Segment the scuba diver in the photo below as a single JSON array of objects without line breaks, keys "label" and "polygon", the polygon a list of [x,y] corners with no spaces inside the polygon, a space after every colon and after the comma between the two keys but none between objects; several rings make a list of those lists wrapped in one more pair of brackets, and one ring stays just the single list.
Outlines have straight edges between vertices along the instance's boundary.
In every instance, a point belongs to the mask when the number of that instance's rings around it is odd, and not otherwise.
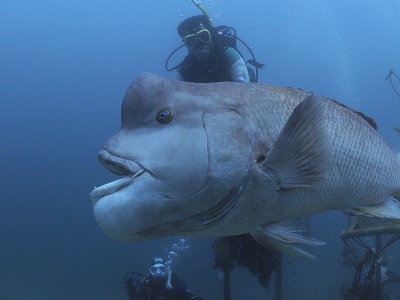
[{"label": "scuba diver", "polygon": [[178,27],[178,34],[181,36],[184,43],[189,52],[177,70],[180,76],[182,81],[199,82],[212,82],[229,81],[246,83],[250,83],[250,77],[245,62],[236,50],[231,47],[223,45],[218,35],[213,30],[208,21],[206,16],[202,15],[198,15],[190,17],[182,22]]},{"label": "scuba diver", "polygon": [[[178,73],[178,79],[189,82],[198,82],[205,83],[226,81],[247,83],[252,82],[258,82],[258,68],[264,69],[265,65],[258,63],[255,58],[250,48],[241,39],[236,36],[236,32],[234,28],[223,25],[222,26],[214,27],[210,18],[202,6],[197,1],[191,0],[204,14],[190,17],[181,22],[178,26],[177,30],[184,44],[173,51],[166,61],[166,70],[171,71],[176,69]],[[188,53],[182,62],[177,66],[173,68],[168,68],[168,64],[169,60],[173,54],[186,45]],[[247,48],[253,58],[245,62],[243,56],[237,48],[236,43],[237,39],[244,44]],[[247,65],[252,65],[255,69],[255,71],[251,68]]]},{"label": "scuba diver", "polygon": [[167,266],[162,258],[155,258],[150,262],[149,274],[145,275],[143,279],[134,283],[132,277],[126,278],[133,273],[139,275],[139,273],[132,272],[128,273],[124,276],[124,279],[128,293],[129,299],[134,300],[202,300],[202,298],[189,291],[183,281],[179,279],[177,275],[171,271],[171,268]]}]

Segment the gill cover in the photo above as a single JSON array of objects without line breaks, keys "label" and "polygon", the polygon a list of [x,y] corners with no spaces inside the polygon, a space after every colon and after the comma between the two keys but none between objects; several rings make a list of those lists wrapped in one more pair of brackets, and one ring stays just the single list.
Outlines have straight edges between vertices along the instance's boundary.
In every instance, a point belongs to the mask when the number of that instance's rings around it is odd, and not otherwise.
[{"label": "gill cover", "polygon": [[212,178],[217,178],[218,181],[224,182],[226,190],[237,187],[247,175],[249,171],[249,164],[251,153],[251,136],[246,129],[248,126],[245,121],[236,111],[225,109],[206,113],[203,118],[207,134],[208,151],[209,159],[209,172],[208,176]]}]

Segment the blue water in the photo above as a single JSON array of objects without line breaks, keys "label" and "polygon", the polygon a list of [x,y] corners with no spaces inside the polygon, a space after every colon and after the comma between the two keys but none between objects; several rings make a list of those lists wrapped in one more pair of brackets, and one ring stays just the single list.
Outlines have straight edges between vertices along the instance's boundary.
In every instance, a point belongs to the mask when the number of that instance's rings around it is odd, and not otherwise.
[{"label": "blue water", "polygon": [[[93,187],[116,179],[98,163],[96,155],[103,142],[119,128],[121,99],[130,81],[140,73],[151,72],[172,78],[173,74],[166,72],[164,66],[166,58],[181,42],[176,32],[176,26],[183,18],[200,13],[190,1],[172,0],[121,1],[1,0],[0,5],[0,152],[1,172],[0,231],[0,299],[127,299],[122,276],[129,271],[146,272],[150,260],[155,256],[166,257],[177,236],[136,244],[122,244],[108,239],[96,225],[88,195]],[[346,0],[268,1],[263,0],[241,1],[216,0],[204,2],[216,25],[224,24],[234,26],[239,34],[252,48],[259,61],[268,65],[260,74],[260,82],[278,85],[300,87],[334,98],[362,111],[376,120],[381,134],[396,150],[400,151],[400,135],[391,128],[400,126],[400,99],[384,79],[391,68],[400,73],[400,2],[395,0],[350,1]],[[288,257],[283,258],[284,283],[284,299],[339,299],[339,290],[343,285],[351,283],[354,271],[337,263],[343,246],[339,237],[340,231],[347,227],[347,218],[337,211],[311,217],[313,236],[328,242],[328,246],[310,250],[318,259],[314,262]],[[222,283],[218,270],[213,270],[212,239],[189,239],[190,248],[179,253],[174,269],[193,291],[208,299],[222,299]],[[233,299],[273,299],[273,280],[269,291],[265,291],[245,269],[235,268],[232,277]],[[395,255],[393,264],[399,268],[399,257]],[[400,295],[399,289],[391,294]]]}]

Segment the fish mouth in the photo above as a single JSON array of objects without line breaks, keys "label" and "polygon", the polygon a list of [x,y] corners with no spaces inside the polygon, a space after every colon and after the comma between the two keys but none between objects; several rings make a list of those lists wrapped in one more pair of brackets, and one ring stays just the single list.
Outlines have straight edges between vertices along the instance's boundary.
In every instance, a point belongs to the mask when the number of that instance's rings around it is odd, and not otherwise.
[{"label": "fish mouth", "polygon": [[146,170],[138,164],[131,160],[124,158],[119,157],[114,155],[107,150],[103,149],[98,154],[98,158],[101,164],[111,172],[117,175],[124,175],[125,177],[121,179],[116,180],[103,185],[99,187],[95,187],[93,191],[89,195],[93,205],[101,198],[108,195],[112,194],[118,191],[131,184],[134,180],[142,175]]}]

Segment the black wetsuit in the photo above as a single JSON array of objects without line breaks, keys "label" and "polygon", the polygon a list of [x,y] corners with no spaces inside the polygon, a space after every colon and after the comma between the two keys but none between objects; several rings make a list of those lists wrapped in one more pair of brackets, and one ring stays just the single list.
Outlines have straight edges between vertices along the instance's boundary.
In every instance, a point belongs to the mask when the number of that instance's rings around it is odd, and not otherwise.
[{"label": "black wetsuit", "polygon": [[193,293],[187,289],[186,285],[173,273],[171,277],[171,282],[172,288],[167,290],[166,285],[166,279],[162,279],[158,280],[154,279],[150,274],[145,276],[143,279],[136,287],[134,296],[129,293],[130,299],[141,300],[188,300],[192,299],[201,300],[201,298]]},{"label": "black wetsuit", "polygon": [[196,56],[191,53],[187,55],[177,70],[181,78],[180,79],[184,81],[191,82],[207,83],[216,82],[239,82],[248,83],[250,80],[248,71],[245,63],[243,59],[235,49],[229,47],[225,49],[215,47],[208,58],[200,61]]},{"label": "black wetsuit", "polygon": [[229,68],[227,60],[223,53],[217,53],[213,52],[208,59],[203,61],[199,61],[194,55],[188,54],[183,61],[181,66],[178,71],[180,73],[182,81],[193,82],[207,83],[214,82],[233,81],[229,73]]}]

